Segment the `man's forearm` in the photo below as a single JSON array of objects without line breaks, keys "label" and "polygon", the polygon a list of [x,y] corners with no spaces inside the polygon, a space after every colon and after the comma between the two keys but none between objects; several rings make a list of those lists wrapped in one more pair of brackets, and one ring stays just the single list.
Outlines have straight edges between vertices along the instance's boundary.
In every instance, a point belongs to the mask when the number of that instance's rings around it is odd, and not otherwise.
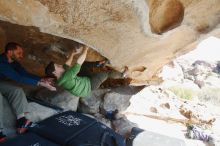
[{"label": "man's forearm", "polygon": [[38,79],[34,79],[27,76],[23,76],[18,73],[12,68],[7,64],[0,64],[0,73],[1,73],[3,77],[13,80],[17,82],[25,84],[34,85],[34,86],[37,85],[38,80],[39,81]]}]

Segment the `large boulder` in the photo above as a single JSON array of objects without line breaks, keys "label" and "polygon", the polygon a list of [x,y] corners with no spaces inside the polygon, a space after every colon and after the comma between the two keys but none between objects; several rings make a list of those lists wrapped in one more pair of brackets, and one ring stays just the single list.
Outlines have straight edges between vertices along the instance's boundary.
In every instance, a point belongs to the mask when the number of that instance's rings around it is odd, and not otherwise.
[{"label": "large boulder", "polygon": [[87,98],[81,98],[80,100],[80,104],[78,110],[84,113],[93,114],[99,113],[100,111],[100,107],[102,103],[102,99],[105,94],[111,90],[105,89],[98,89],[93,91],[92,90],[91,96]]},{"label": "large boulder", "polygon": [[73,95],[69,92],[59,88],[58,87],[56,92],[52,91],[50,91],[47,89],[40,89],[36,91],[35,90],[36,94],[31,95],[32,97],[40,100],[45,102],[63,109],[68,110],[76,111],[78,107],[79,99],[79,97]]},{"label": "large boulder", "polygon": [[110,111],[114,111],[118,110],[120,113],[120,111],[124,111],[129,105],[130,104],[129,101],[131,97],[131,95],[125,95],[114,92],[111,92],[106,94],[105,93],[103,105],[103,109],[107,112]]},{"label": "large boulder", "polygon": [[[16,1],[0,1],[0,20],[21,25],[28,27],[29,32],[38,31],[70,39],[80,43],[86,44],[98,52],[103,56],[109,59],[115,69],[122,71],[125,66],[129,68],[128,76],[133,79],[130,83],[134,85],[148,84],[150,79],[160,70],[163,65],[169,63],[172,59],[181,54],[193,49],[198,42],[206,37],[212,30],[216,29],[214,36],[220,36],[220,30],[217,28],[220,21],[219,17],[220,5],[220,0],[153,0],[119,0],[115,1],[107,0],[96,0],[90,1],[70,0],[41,0],[37,1],[33,0],[20,0]],[[62,62],[69,53],[71,48],[61,49],[51,49],[48,53],[46,48],[40,50],[36,49],[32,49],[27,53],[36,54],[41,51],[41,55],[33,55],[29,56],[29,66],[38,61],[40,62],[39,68],[32,71],[43,72],[43,68],[48,61],[51,60],[50,56],[57,57]],[[27,35],[20,40],[22,44],[26,40],[25,46],[30,48],[35,45],[33,40],[46,40],[61,43],[67,44],[67,40],[47,39],[41,35],[32,39],[32,35]],[[18,40],[21,34],[27,31],[21,31],[18,33],[6,26],[5,28],[7,41]],[[15,32],[18,36],[11,33],[11,38],[8,32]],[[59,44],[54,46],[59,48]],[[49,39],[54,36],[48,36]],[[16,24],[14,27],[19,27]]]}]

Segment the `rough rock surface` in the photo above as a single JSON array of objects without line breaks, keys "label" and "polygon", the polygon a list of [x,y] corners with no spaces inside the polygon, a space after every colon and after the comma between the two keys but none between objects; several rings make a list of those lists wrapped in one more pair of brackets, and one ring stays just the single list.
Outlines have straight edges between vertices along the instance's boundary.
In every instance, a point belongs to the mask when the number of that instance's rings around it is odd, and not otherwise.
[{"label": "rough rock surface", "polygon": [[44,88],[34,92],[38,92],[34,95],[31,96],[34,98],[36,98],[56,106],[64,109],[67,110],[77,111],[77,109],[79,101],[79,97],[73,95],[69,92],[58,88],[58,89],[56,92],[52,91],[47,90],[49,89],[44,89]]},{"label": "rough rock surface", "polygon": [[83,98],[80,100],[79,111],[84,112],[82,113],[95,114],[100,112],[100,107],[102,103],[102,99],[104,95],[108,92],[109,92],[109,90],[103,89],[103,90],[101,89],[99,90],[97,90],[93,91],[91,97],[87,98],[88,99],[83,99]]},{"label": "rough rock surface", "polygon": [[120,87],[109,89],[98,89],[93,91],[91,95],[92,96],[86,99],[82,98],[81,97],[80,102],[78,107],[78,111],[85,113],[92,114],[100,113],[104,115],[108,111],[114,111],[117,109],[119,113],[125,110],[129,105],[129,100],[133,94],[134,94],[141,90],[137,87],[122,86]]},{"label": "rough rock surface", "polygon": [[137,126],[136,124],[131,122],[125,117],[122,117],[114,121],[113,122],[113,126],[116,132],[117,132],[125,137],[129,137],[128,136],[130,133],[132,128]]},{"label": "rough rock surface", "polygon": [[161,33],[167,31],[167,30],[177,26],[178,25],[182,22],[184,14],[184,8],[182,3],[178,0],[162,0],[164,1],[158,0],[151,0],[150,3],[150,9],[151,7],[150,14],[150,22],[152,31],[156,33]]},{"label": "rough rock surface", "polygon": [[[130,101],[130,105],[124,113],[124,114],[129,121],[136,124],[138,127],[154,133],[154,134],[158,136],[160,135],[167,136],[171,138],[178,139],[184,142],[186,146],[205,145],[202,141],[190,140],[185,138],[184,134],[186,129],[185,124],[187,123],[195,125],[199,125],[211,133],[215,137],[213,138],[218,138],[220,133],[217,127],[219,123],[220,118],[218,112],[219,114],[219,107],[215,106],[212,104],[197,102],[199,101],[181,99],[179,96],[177,96],[168,90],[159,86],[150,86],[145,88],[139,92],[135,95],[133,95]],[[136,141],[138,144],[138,141],[143,143],[143,145],[149,145],[148,141],[143,142],[144,137],[150,140],[148,136],[146,135]],[[152,111],[153,106],[157,111],[156,113]],[[129,133],[130,126],[126,131],[125,133]],[[120,126],[120,123],[117,123],[117,126]]]},{"label": "rough rock surface", "polygon": [[[91,47],[97,51],[103,56],[108,58],[116,69],[121,70],[125,66],[129,66],[129,76],[133,79],[131,83],[137,85],[149,83],[150,78],[165,64],[166,64],[174,58],[179,55],[193,49],[193,46],[208,35],[214,30],[217,30],[211,35],[219,36],[220,32],[218,28],[220,19],[220,0],[129,0],[120,0],[116,1],[106,0],[95,0],[91,1],[87,0],[82,1],[78,0],[38,0],[15,0],[13,1],[0,1],[0,18],[1,20],[26,26],[33,26],[39,28],[40,31],[72,40],[83,43]],[[157,33],[151,33],[152,30]],[[156,34],[164,32],[160,35]],[[9,41],[12,39],[4,39]],[[173,30],[168,31],[169,28]]]},{"label": "rough rock surface", "polygon": [[105,94],[104,99],[103,107],[105,111],[113,111],[117,110],[120,111],[124,111],[129,105],[130,104],[129,101],[131,97],[130,95],[125,95],[113,92]]}]

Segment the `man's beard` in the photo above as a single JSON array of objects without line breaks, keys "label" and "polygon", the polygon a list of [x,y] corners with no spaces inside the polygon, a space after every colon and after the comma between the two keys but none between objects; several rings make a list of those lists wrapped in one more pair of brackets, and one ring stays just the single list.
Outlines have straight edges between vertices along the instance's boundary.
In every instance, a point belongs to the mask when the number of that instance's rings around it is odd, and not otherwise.
[{"label": "man's beard", "polygon": [[13,53],[11,58],[13,62],[14,61],[19,61],[21,59],[17,58]]}]

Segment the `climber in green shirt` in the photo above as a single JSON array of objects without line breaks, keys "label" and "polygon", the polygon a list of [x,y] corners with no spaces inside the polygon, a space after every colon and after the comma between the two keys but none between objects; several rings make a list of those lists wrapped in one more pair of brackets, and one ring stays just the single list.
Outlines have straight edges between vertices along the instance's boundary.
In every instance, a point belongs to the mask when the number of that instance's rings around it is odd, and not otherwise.
[{"label": "climber in green shirt", "polygon": [[[81,67],[85,60],[87,55],[88,47],[83,48],[83,47],[78,48],[80,49],[76,49],[76,53],[74,50],[64,65],[60,65],[53,62],[50,62],[47,67],[46,66],[45,72],[48,76],[55,77],[57,80],[57,85],[62,87],[71,93],[76,96],[83,97],[85,98],[90,96],[91,90],[97,89],[108,77],[116,78],[120,78],[124,75],[121,73],[119,73],[111,71],[103,72],[90,76],[86,76],[80,77],[82,76],[77,75],[80,71]],[[73,66],[71,66],[74,56],[78,54],[80,54],[76,62]]]},{"label": "climber in green shirt", "polygon": [[[48,66],[46,67],[45,72],[46,74],[50,76],[54,76],[57,80],[57,85],[62,87],[67,90],[71,93],[76,96],[83,97],[88,97],[91,91],[91,83],[89,78],[87,77],[81,77],[77,76],[83,63],[86,57],[88,48],[87,47],[83,49],[82,47],[78,49],[76,49],[76,53],[74,50],[64,65],[60,65],[53,62],[50,62]],[[80,52],[81,54],[74,65],[72,66],[71,67],[72,61],[75,55],[79,54]]]}]

